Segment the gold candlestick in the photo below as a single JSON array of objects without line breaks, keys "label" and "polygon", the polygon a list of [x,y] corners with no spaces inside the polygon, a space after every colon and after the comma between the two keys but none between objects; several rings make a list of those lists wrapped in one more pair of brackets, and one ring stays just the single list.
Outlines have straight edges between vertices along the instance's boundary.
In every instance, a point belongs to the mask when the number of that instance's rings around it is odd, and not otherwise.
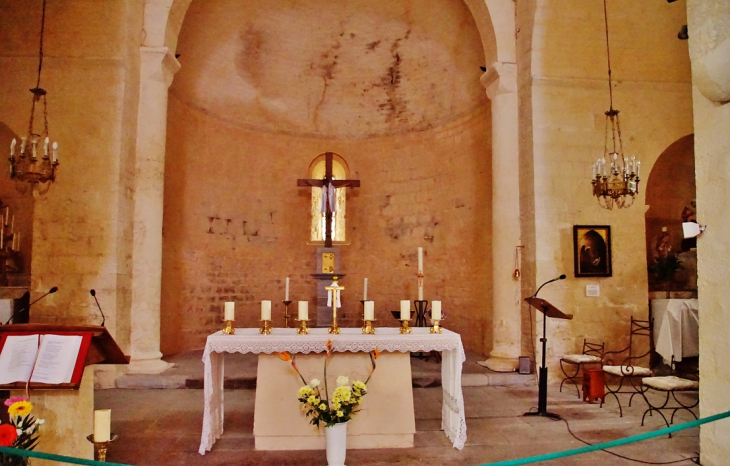
[{"label": "gold candlestick", "polygon": [[284,314],[285,321],[285,328],[289,328],[289,317],[290,319],[289,310],[289,305],[293,302],[290,300],[285,300],[281,302],[283,302],[285,306],[285,316]]},{"label": "gold candlestick", "polygon": [[362,329],[362,333],[365,334],[369,334],[374,335],[375,333],[375,329],[372,324],[375,320],[364,320],[364,325]]},{"label": "gold candlestick", "polygon": [[443,329],[440,325],[440,321],[444,319],[432,319],[432,323],[433,325],[430,330],[431,335],[432,334],[436,333],[441,334]]},{"label": "gold candlestick", "polygon": [[401,321],[400,334],[410,334],[412,333],[412,329],[410,328],[409,323],[410,319],[398,319]]},{"label": "gold candlestick", "polygon": [[94,457],[96,461],[102,462],[106,462],[106,456],[108,448],[110,443],[118,439],[118,434],[111,433],[109,441],[99,442],[94,441],[94,435],[92,434],[86,437],[88,441],[94,444],[94,448],[95,452]]},{"label": "gold candlestick", "polygon": [[296,320],[300,322],[301,322],[300,326],[297,330],[297,334],[302,335],[310,334],[309,333],[309,329],[307,326],[308,319],[294,319]]},{"label": "gold candlestick", "polygon": [[262,320],[262,325],[259,330],[260,334],[268,335],[272,333],[272,328],[270,325],[270,320]]},{"label": "gold candlestick", "polygon": [[232,325],[233,320],[225,320],[225,326],[222,332],[225,335],[233,335],[235,334],[235,330]]}]

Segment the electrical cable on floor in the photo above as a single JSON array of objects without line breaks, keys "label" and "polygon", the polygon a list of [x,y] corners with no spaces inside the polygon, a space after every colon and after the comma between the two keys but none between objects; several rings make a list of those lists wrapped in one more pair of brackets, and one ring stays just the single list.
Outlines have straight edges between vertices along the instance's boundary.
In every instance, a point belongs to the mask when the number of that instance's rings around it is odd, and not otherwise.
[{"label": "electrical cable on floor", "polygon": [[[687,458],[666,462],[652,462],[640,460],[632,458],[604,449],[600,451],[602,451],[615,456],[626,460],[644,464],[659,465],[665,465],[674,464],[686,461],[691,461],[696,464],[701,465],[699,462],[699,456]],[[556,421],[560,420],[564,422],[568,431],[572,437],[581,442],[587,445],[592,446],[593,444],[582,439],[575,435],[572,431],[567,420],[560,418],[562,419],[552,419]]]}]

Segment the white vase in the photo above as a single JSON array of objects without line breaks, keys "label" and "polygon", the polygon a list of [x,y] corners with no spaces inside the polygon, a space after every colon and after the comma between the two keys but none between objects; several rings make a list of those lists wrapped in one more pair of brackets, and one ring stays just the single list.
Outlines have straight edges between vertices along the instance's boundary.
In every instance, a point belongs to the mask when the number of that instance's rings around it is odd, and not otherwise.
[{"label": "white vase", "polygon": [[347,431],[347,422],[343,423],[337,423],[330,427],[325,427],[326,441],[326,453],[328,466],[345,466]]}]

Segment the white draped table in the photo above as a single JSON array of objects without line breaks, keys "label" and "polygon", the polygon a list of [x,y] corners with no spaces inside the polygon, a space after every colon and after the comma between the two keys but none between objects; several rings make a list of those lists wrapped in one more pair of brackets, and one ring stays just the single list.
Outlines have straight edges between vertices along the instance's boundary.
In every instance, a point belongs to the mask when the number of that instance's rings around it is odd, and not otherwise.
[{"label": "white draped table", "polygon": [[223,353],[242,353],[269,354],[286,351],[293,354],[325,352],[327,340],[332,340],[335,352],[372,352],[377,347],[380,352],[420,352],[437,351],[442,352],[442,386],[443,392],[442,415],[442,428],[456,449],[463,449],[466,439],[466,426],[461,381],[462,365],[466,358],[459,334],[444,329],[442,334],[429,334],[429,328],[414,328],[411,335],[401,335],[398,328],[376,328],[376,335],[363,335],[360,328],[343,328],[341,335],[329,335],[326,328],[312,328],[309,335],[296,335],[296,329],[275,328],[271,335],[261,335],[256,328],[236,329],[236,335],[223,335],[220,331],[208,336],[202,360],[204,364],[204,412],[202,433],[199,453],[204,454],[212,449],[213,443],[223,435],[224,407],[223,402],[224,362]]},{"label": "white draped table", "polygon": [[699,356],[699,326],[698,299],[652,299],[651,307],[654,329],[654,342],[656,352],[661,355],[665,363],[669,364],[673,358],[677,363],[684,358]]}]

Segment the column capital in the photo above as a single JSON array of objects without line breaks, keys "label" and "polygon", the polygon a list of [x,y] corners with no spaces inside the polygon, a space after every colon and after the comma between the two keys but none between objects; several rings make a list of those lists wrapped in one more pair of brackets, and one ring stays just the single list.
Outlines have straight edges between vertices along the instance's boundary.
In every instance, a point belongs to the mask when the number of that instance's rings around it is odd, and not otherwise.
[{"label": "column capital", "polygon": [[517,89],[517,71],[515,63],[503,62],[494,62],[480,78],[481,84],[485,87],[488,97],[491,99],[499,95],[507,93],[516,93]]},{"label": "column capital", "polygon": [[145,76],[153,80],[165,83],[166,86],[169,87],[176,72],[180,70],[181,64],[175,57],[168,47],[152,47],[140,46],[141,72],[143,80]]}]

